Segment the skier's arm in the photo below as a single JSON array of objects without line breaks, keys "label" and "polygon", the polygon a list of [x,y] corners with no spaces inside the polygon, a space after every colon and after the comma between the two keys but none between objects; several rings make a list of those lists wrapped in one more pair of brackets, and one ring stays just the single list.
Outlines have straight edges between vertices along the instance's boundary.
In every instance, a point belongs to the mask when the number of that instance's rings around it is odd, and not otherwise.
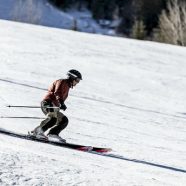
[{"label": "skier's arm", "polygon": [[60,100],[62,100],[61,96],[61,92],[62,86],[61,81],[56,81],[54,92],[54,94],[56,98],[56,100],[58,100],[60,104]]},{"label": "skier's arm", "polygon": [[57,81],[55,87],[54,95],[56,96],[56,100],[57,100],[60,107],[60,109],[65,110],[67,109],[66,105],[64,103],[63,97],[60,95],[62,95],[61,91],[62,93],[63,87],[62,82],[61,81]]}]

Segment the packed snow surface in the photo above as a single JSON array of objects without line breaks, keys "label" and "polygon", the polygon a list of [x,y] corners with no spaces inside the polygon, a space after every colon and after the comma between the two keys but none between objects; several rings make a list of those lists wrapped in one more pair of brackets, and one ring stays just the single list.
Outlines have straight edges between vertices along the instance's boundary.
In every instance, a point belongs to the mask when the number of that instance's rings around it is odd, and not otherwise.
[{"label": "packed snow surface", "polygon": [[[7,108],[6,105],[22,105],[39,106],[48,86],[55,80],[66,77],[66,72],[70,69],[77,69],[83,74],[83,80],[71,90],[66,104],[68,108],[64,113],[69,117],[69,126],[60,134],[69,142],[102,147],[108,147],[114,149],[111,153],[121,156],[121,159],[96,155],[16,138],[0,134],[0,185],[5,186],[13,185],[28,186],[44,185],[59,186],[76,185],[86,186],[184,186],[186,182],[186,80],[186,48],[176,46],[118,38],[80,33],[77,32],[0,20],[0,116],[44,117],[40,109],[12,108]],[[6,129],[26,134],[40,123],[41,119],[10,119],[0,118],[0,127]]]}]

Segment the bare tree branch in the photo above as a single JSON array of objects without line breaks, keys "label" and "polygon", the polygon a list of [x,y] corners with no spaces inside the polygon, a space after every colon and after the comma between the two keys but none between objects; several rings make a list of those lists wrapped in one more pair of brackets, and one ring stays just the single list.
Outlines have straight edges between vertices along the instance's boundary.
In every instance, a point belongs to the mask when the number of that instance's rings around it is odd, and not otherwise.
[{"label": "bare tree branch", "polygon": [[154,30],[154,40],[167,43],[184,46],[186,46],[186,3],[184,2],[178,2],[178,0],[169,0],[167,4],[167,10],[163,10],[159,18],[159,28]]}]

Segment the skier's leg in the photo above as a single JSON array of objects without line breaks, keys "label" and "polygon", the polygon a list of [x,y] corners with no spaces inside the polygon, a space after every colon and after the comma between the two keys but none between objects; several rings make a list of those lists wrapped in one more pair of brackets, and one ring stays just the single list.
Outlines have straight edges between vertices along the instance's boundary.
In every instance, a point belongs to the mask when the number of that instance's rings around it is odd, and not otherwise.
[{"label": "skier's leg", "polygon": [[50,134],[59,135],[60,132],[67,127],[68,123],[68,119],[65,115],[60,112],[57,113],[58,117],[58,120],[56,124],[56,126],[55,126],[49,131],[48,136]]},{"label": "skier's leg", "polygon": [[48,130],[48,129],[52,127],[56,124],[57,118],[55,117],[55,113],[50,112],[47,114],[47,118],[42,121],[40,125],[40,126],[43,130],[44,132]]},{"label": "skier's leg", "polygon": [[46,101],[42,101],[41,104],[41,106],[42,112],[48,117],[42,121],[39,126],[34,129],[33,132],[37,133],[41,131],[41,133],[43,133],[47,130],[55,125],[57,121],[57,112],[54,111],[54,109],[48,108],[46,107],[51,107],[53,106],[51,102]]}]

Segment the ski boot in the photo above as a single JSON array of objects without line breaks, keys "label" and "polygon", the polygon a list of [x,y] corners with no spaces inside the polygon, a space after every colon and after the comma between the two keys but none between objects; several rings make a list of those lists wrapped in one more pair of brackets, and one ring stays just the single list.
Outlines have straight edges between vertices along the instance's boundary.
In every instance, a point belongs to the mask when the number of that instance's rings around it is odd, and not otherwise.
[{"label": "ski boot", "polygon": [[43,129],[39,126],[37,127],[32,131],[30,132],[32,133],[28,133],[31,135],[39,139],[49,140],[48,139],[48,138],[44,133]]},{"label": "ski boot", "polygon": [[52,134],[48,134],[47,137],[48,135],[48,140],[55,141],[57,141],[61,143],[66,143],[66,140],[59,136],[60,135]]}]

